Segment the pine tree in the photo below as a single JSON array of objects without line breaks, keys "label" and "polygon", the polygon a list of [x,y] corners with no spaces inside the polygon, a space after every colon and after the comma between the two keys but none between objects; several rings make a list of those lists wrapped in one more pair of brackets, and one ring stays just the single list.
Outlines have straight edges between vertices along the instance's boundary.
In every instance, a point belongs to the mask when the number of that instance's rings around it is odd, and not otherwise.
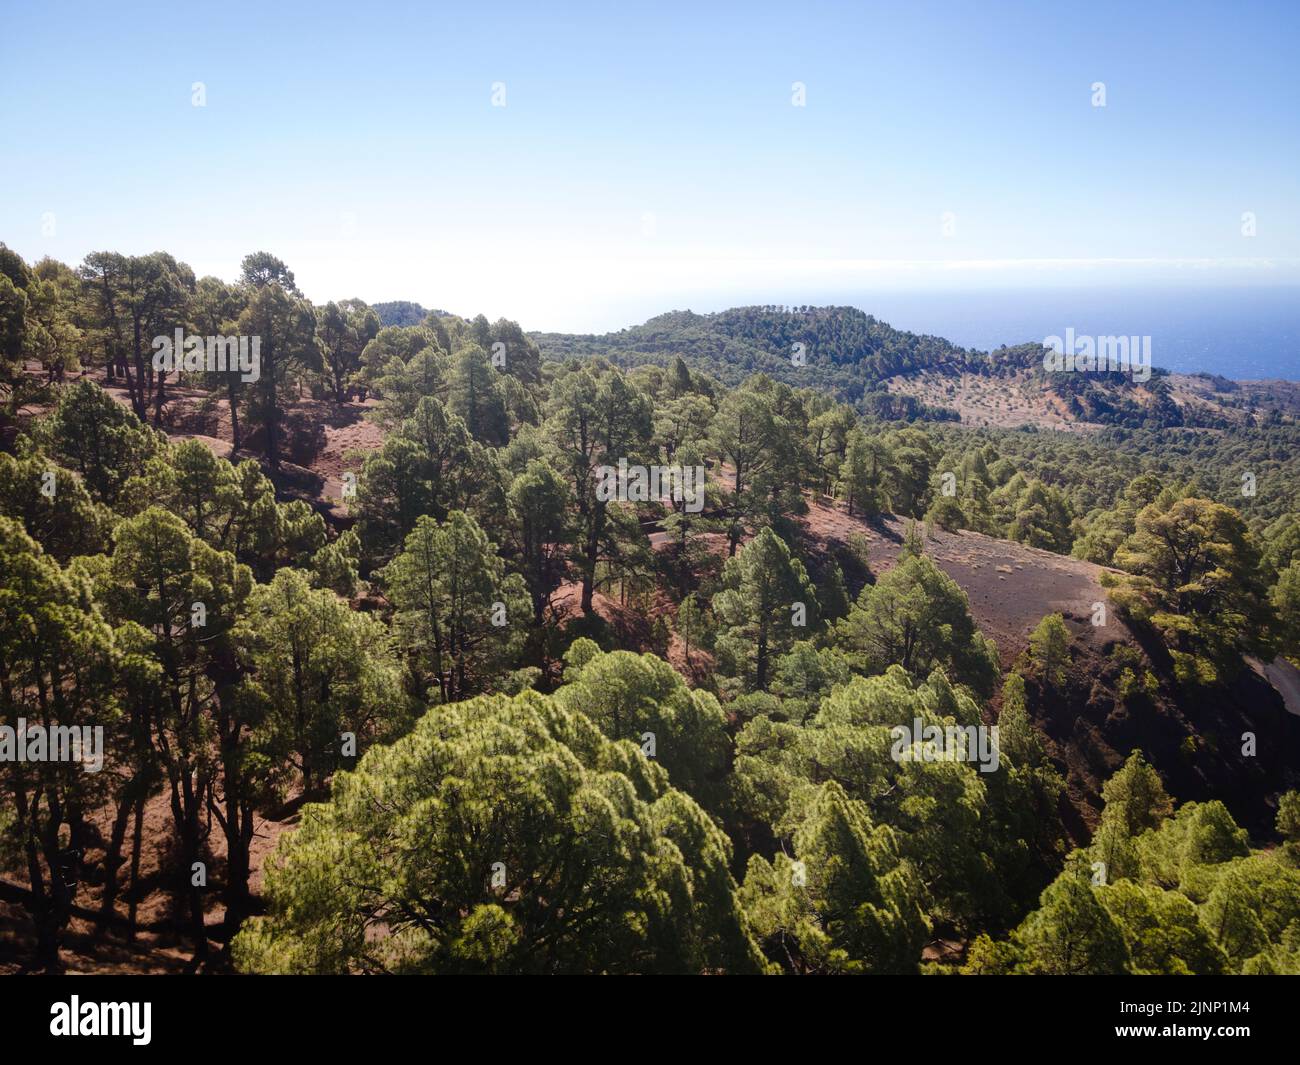
[{"label": "pine tree", "polygon": [[713,597],[712,606],[719,623],[717,649],[720,668],[740,680],[745,690],[767,691],[771,680],[771,663],[818,623],[818,600],[802,562],[791,555],[789,547],[770,529],[763,529],[739,554],[727,562],[722,575],[723,590]]},{"label": "pine tree", "polygon": [[773,863],[758,855],[751,858],[740,895],[746,911],[770,958],[797,973],[915,973],[930,927],[922,906],[924,887],[914,867],[901,856],[895,834],[888,826],[873,824],[866,804],[850,798],[834,780],[815,790],[793,834],[793,858],[780,852]]},{"label": "pine tree", "polygon": [[376,747],[335,784],[329,803],[314,806],[297,831],[283,837],[265,880],[270,913],[247,923],[231,947],[237,966],[246,971],[290,973],[647,973],[755,972],[766,968],[739,904],[728,864],[731,844],[693,800],[669,785],[668,774],[630,743],[609,741],[589,718],[547,696],[528,691],[518,697],[482,696],[426,714],[410,733],[388,747]]},{"label": "pine tree", "polygon": [[926,556],[908,555],[874,585],[866,585],[848,616],[836,626],[837,640],[843,650],[855,656],[863,669],[878,673],[895,663],[916,677],[924,677],[936,668],[944,669],[953,680],[985,693],[990,691],[998,672],[995,646],[980,634],[971,617],[967,597],[960,587]]},{"label": "pine tree", "polygon": [[1035,670],[1046,685],[1052,688],[1059,688],[1065,683],[1066,669],[1070,660],[1069,649],[1070,635],[1063,618],[1058,612],[1044,617],[1030,636],[1029,643],[1030,659]]},{"label": "pine tree", "polygon": [[421,515],[396,558],[382,571],[381,578],[397,611],[396,623],[414,674],[432,687],[428,692],[440,703],[452,702],[474,693],[491,689],[502,673],[512,669],[523,642],[525,622],[533,615],[525,583],[518,574],[507,574],[495,547],[475,520],[463,512],[453,511],[441,526],[433,518]]}]

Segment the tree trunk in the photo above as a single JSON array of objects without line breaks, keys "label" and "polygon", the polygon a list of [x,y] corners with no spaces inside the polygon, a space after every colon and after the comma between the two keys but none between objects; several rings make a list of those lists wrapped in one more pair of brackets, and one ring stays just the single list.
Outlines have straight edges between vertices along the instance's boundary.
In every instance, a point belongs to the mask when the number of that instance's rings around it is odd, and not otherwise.
[{"label": "tree trunk", "polygon": [[165,400],[165,375],[160,373],[157,379],[154,394],[154,427],[161,428],[162,411]]},{"label": "tree trunk", "polygon": [[134,803],[129,784],[120,796],[114,820],[109,844],[104,861],[105,876],[99,919],[96,926],[96,935],[102,935],[107,929],[114,912],[118,888],[118,872],[124,860],[122,854],[127,826]]},{"label": "tree trunk", "polygon": [[171,777],[171,802],[173,814],[181,837],[182,861],[181,877],[189,914],[191,933],[194,939],[196,961],[206,957],[207,941],[201,889],[193,883],[194,865],[201,861],[201,827],[200,822],[202,785],[196,793],[188,765],[183,764]]},{"label": "tree trunk", "polygon": [[232,428],[232,454],[240,448],[240,437],[237,407],[237,398],[238,390],[235,375],[228,375],[228,401],[230,412]]},{"label": "tree trunk", "polygon": [[139,896],[139,870],[142,847],[143,821],[146,798],[143,794],[136,799],[134,806],[134,822],[131,861],[130,884],[128,895],[128,912],[129,928],[127,938],[129,942],[133,942],[136,934]]},{"label": "tree trunk", "polygon": [[599,533],[594,520],[584,547],[584,561],[582,587],[581,607],[585,614],[591,614],[593,610],[594,578],[599,552]]}]

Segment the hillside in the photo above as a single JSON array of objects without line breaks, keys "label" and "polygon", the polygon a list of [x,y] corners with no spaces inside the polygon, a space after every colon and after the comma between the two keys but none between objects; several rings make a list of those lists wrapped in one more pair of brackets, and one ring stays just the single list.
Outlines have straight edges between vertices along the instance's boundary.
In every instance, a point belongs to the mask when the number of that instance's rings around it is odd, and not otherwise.
[{"label": "hillside", "polygon": [[[0,765],[9,796],[0,833],[0,968],[91,971],[533,971],[555,915],[589,907],[593,878],[554,858],[577,840],[626,890],[616,912],[646,914],[643,898],[680,903],[663,936],[610,930],[569,936],[546,971],[809,971],[770,927],[772,869],[848,838],[822,829],[847,816],[907,881],[889,957],[862,951],[862,971],[907,971],[982,955],[981,941],[1029,919],[1073,847],[1106,848],[1125,780],[1229,827],[1238,859],[1288,840],[1300,771],[1296,676],[1285,660],[1300,648],[1300,520],[1296,513],[1295,428],[1273,414],[1234,433],[1187,427],[1168,374],[1132,389],[1105,378],[1042,378],[1031,347],[971,353],[840,308],[666,316],[639,339],[547,360],[514,322],[432,315],[399,327],[356,300],[317,308],[294,290],[286,264],[255,252],[234,287],[208,283],[192,299],[174,259],[95,258],[78,274],[40,265],[68,299],[51,305],[41,272],[10,262],[24,289],[23,344],[43,342],[41,311],[65,305],[86,357],[10,358],[12,396],[0,454],[6,693],[26,722],[55,691],[62,717],[103,729],[103,776],[89,782],[74,758]],[[117,268],[174,273],[176,306],[191,315],[215,299],[242,332],[275,339],[254,381],[212,365],[155,366],[135,344]],[[1207,417],[1248,410],[1249,390],[1217,379],[1179,384]],[[462,955],[477,916],[519,928],[519,943]],[[587,818],[610,809],[640,840],[672,843],[651,861]],[[415,924],[405,924],[392,884],[418,884]],[[1054,427],[1094,433],[1008,431],[1051,406]],[[459,939],[423,938],[428,901]],[[1003,426],[969,425],[973,412],[1003,405]],[[1264,964],[1280,931],[1232,965]],[[671,886],[691,882],[713,893],[698,906]],[[684,466],[703,495],[671,496]],[[697,369],[668,351],[686,337]],[[1191,562],[1166,545],[1201,544]],[[921,727],[966,738],[920,739]],[[671,943],[702,944],[684,961]]]},{"label": "hillside", "polygon": [[[1173,794],[1183,800],[1221,799],[1245,827],[1266,834],[1274,814],[1269,800],[1281,781],[1295,778],[1297,767],[1290,753],[1300,749],[1300,716],[1285,713],[1278,690],[1290,677],[1272,677],[1273,685],[1249,670],[1221,697],[1201,702],[1176,695],[1166,683],[1150,698],[1126,701],[1118,695],[1123,670],[1133,665],[1165,671],[1159,649],[1146,647],[1114,614],[1101,628],[1089,622],[1095,603],[1108,599],[1094,564],[976,533],[930,530],[925,551],[963,589],[979,629],[996,642],[1003,669],[1012,668],[1027,649],[1031,632],[1043,616],[1058,611],[1065,619],[1071,635],[1068,681],[1061,692],[1035,691],[1036,724],[1067,789],[1060,813],[1073,840],[1086,843],[1102,808],[1101,787],[1134,747],[1141,748]],[[94,932],[102,889],[87,883],[69,923],[64,948],[69,972],[183,972],[189,967],[183,918],[175,910],[168,886],[170,813],[161,794],[145,807],[139,876],[138,932],[132,944],[106,940]],[[306,499],[340,526],[352,523],[337,489],[343,453],[379,449],[384,439],[361,404],[346,404],[328,414],[314,402],[302,401],[285,413],[293,430],[285,446],[292,458],[280,475],[288,496]],[[841,555],[855,540],[866,543],[870,580],[878,580],[897,565],[907,523],[891,515],[872,522],[851,514],[832,500],[809,492],[797,527],[804,552],[812,557]],[[176,394],[166,427],[172,439],[197,439],[222,458],[230,455],[229,420],[184,392]],[[17,876],[10,872],[0,880],[0,972],[17,970],[33,947]],[[594,609],[619,646],[636,651],[652,650],[651,616],[598,592]],[[299,800],[258,814],[250,857],[250,888],[260,891],[264,864],[280,836],[299,827]],[[552,598],[553,615],[563,630],[583,625],[577,583],[560,587]],[[697,650],[691,665],[686,664],[676,632],[667,658],[695,684],[712,685],[711,656]],[[213,942],[224,943],[230,934],[221,897],[208,895],[205,922]],[[1249,729],[1260,737],[1261,759],[1240,758],[1234,738]],[[212,860],[225,861],[224,840],[217,832],[209,843]],[[675,618],[676,604],[660,595],[653,613]],[[96,815],[96,839],[108,839],[107,810]],[[725,537],[704,536],[715,556],[726,555]],[[667,534],[652,527],[650,541],[660,552],[667,547]],[[107,389],[123,408],[130,404],[123,388]],[[100,845],[86,853],[87,862],[102,860]]]},{"label": "hillside", "polygon": [[[1069,680],[1062,692],[1041,691],[1037,722],[1067,783],[1075,838],[1085,840],[1101,809],[1101,786],[1133,748],[1141,748],[1177,796],[1202,801],[1218,798],[1255,831],[1266,831],[1274,814],[1268,799],[1279,777],[1300,780],[1300,706],[1286,704],[1296,673],[1284,659],[1266,669],[1244,670],[1228,691],[1205,699],[1164,682],[1153,696],[1127,700],[1120,695],[1124,670],[1137,667],[1163,676],[1168,665],[1164,650],[1141,638],[1110,608],[1102,626],[1091,623],[1096,604],[1110,601],[1099,580],[1104,567],[973,532],[934,530],[927,536],[926,553],[963,589],[980,630],[996,641],[1003,669],[1010,669],[1027,650],[1032,629],[1048,614],[1061,613],[1071,634]],[[862,535],[869,545],[872,574],[877,579],[896,566],[907,526],[897,517],[870,524],[825,501],[813,499],[800,524],[811,541],[831,553]],[[1248,730],[1258,735],[1263,758],[1241,758],[1239,737]]]},{"label": "hillside", "polygon": [[943,339],[900,331],[853,307],[792,308],[755,306],[702,315],[687,311],[672,311],[639,325],[602,336],[532,333],[546,358],[604,355],[617,365],[629,367],[646,363],[665,365],[677,354],[692,368],[711,373],[727,384],[738,384],[751,374],[760,372],[792,385],[819,388],[856,404],[894,375],[932,366],[958,370],[988,365],[984,355],[959,348]]},{"label": "hillside", "polygon": [[[1116,691],[1122,671],[1137,663],[1158,673],[1168,672],[1167,654],[1143,641],[1112,611],[1102,628],[1089,623],[1095,604],[1109,599],[1099,580],[1104,566],[972,531],[951,532],[934,526],[927,531],[926,553],[962,588],[980,631],[995,641],[1003,670],[1012,669],[1028,649],[1030,633],[1044,616],[1059,612],[1069,625],[1073,665],[1068,693],[1042,693],[1049,711],[1037,721],[1069,785],[1076,837],[1084,839],[1101,805],[1100,786],[1133,747],[1140,747],[1168,780],[1173,793],[1185,799],[1221,798],[1244,824],[1266,833],[1274,813],[1268,801],[1280,775],[1300,781],[1300,765],[1287,752],[1300,751],[1300,713],[1287,714],[1282,695],[1295,680],[1284,663],[1241,673],[1228,698],[1199,703],[1165,682],[1157,695],[1126,708]],[[286,411],[286,460],[278,477],[282,498],[306,500],[336,528],[350,528],[356,517],[341,499],[342,474],[382,447],[386,436],[373,419],[374,402],[331,405],[303,398]],[[848,513],[841,502],[807,491],[798,525],[805,554],[827,558],[840,556],[857,537],[868,545],[869,581],[877,580],[897,564],[908,521],[893,515],[874,522]],[[199,395],[178,391],[164,427],[172,439],[197,439],[220,457],[239,459],[256,453],[230,454],[230,424],[219,402],[199,403]],[[651,616],[597,593],[595,609],[623,648],[652,651]],[[552,597],[553,614],[562,627],[579,623],[578,584],[564,584]],[[680,637],[674,636],[668,659],[694,684],[712,685],[708,654],[688,666],[680,654]],[[1225,738],[1249,729],[1268,739],[1268,757],[1242,760]],[[711,532],[698,538],[719,561],[726,553],[726,537]],[[657,552],[667,547],[668,535],[657,522],[646,529]],[[677,604],[660,594],[653,613],[675,619]],[[120,405],[130,407],[124,388],[101,382]],[[723,485],[734,489],[734,471],[722,469],[715,474]],[[1077,432],[1088,428],[1062,419],[1054,428]]]},{"label": "hillside", "polygon": [[1300,388],[1288,382],[1236,382],[1212,375],[1168,374],[1155,367],[1151,380],[1138,384],[1124,374],[1049,374],[1042,371],[1042,345],[1028,342],[987,353],[959,347],[942,338],[902,331],[856,308],[751,306],[709,314],[673,310],[642,324],[604,335],[531,333],[545,357],[555,359],[600,355],[619,366],[666,365],[677,355],[691,368],[706,372],[733,386],[757,372],[791,385],[824,390],[870,414],[888,418],[958,420],[968,425],[1071,429],[1096,425],[1155,428],[1177,426],[1221,428],[1254,423],[1270,415],[1300,416]]}]

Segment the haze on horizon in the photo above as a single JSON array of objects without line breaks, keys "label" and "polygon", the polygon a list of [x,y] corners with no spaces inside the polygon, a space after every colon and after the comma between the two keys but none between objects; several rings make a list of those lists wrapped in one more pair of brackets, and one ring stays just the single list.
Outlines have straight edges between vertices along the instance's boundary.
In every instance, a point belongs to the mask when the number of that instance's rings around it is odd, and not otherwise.
[{"label": "haze on horizon", "polygon": [[[995,13],[952,2],[893,12],[880,5],[764,5],[720,11],[685,5],[574,5],[564,18],[505,2],[485,14],[447,5],[285,6],[234,4],[204,9],[149,5],[129,21],[92,4],[9,10],[0,55],[0,94],[8,136],[0,237],[30,261],[48,254],[75,265],[91,250],[170,251],[202,274],[235,278],[241,256],[263,248],[286,260],[311,299],[412,300],[461,313],[514,318],[529,329],[603,333],[671,308],[711,310],[743,302],[822,303],[827,293],[878,290],[932,292],[1109,285],[1292,285],[1300,282],[1298,89],[1290,70],[1300,11],[1292,4],[1247,3],[1228,12],[1191,4],[1097,4],[1075,12],[1010,4]],[[1105,83],[1105,107],[1094,106],[1096,82]]]}]

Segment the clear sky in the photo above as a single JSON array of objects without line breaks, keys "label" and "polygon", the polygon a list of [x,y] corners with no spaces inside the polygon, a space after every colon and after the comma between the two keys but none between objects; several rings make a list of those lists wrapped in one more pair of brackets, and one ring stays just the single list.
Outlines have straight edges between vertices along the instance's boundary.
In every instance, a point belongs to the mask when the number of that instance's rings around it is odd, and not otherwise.
[{"label": "clear sky", "polygon": [[[879,3],[425,3],[0,3],[0,238],[30,260],[49,254],[75,264],[90,250],[170,251],[199,272],[234,278],[242,254],[263,248],[285,258],[311,298],[410,299],[462,313],[516,318],[528,329],[614,329],[674,306],[711,310],[737,302],[808,303],[827,291],[1158,282],[1296,283],[1300,276],[1300,2]],[[1242,236],[1242,213],[1254,212],[1257,236]],[[1106,107],[1093,107],[1093,82],[1105,83]],[[207,106],[192,106],[194,82],[203,82]],[[806,86],[806,106],[792,105],[794,82]],[[493,106],[493,83],[504,83],[505,107]]]}]

